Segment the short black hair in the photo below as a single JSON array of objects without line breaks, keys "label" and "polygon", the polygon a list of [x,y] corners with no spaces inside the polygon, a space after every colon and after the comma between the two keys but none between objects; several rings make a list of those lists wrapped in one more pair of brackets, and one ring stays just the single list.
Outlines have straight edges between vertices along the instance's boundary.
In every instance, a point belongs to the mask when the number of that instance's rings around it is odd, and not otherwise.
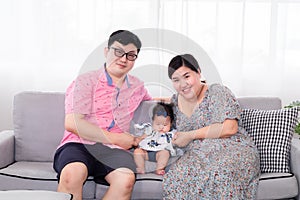
[{"label": "short black hair", "polygon": [[179,68],[183,66],[185,66],[189,68],[197,73],[201,72],[200,66],[199,65],[196,59],[190,54],[184,54],[182,55],[178,55],[171,59],[171,60],[168,66],[168,75],[170,79],[175,71]]},{"label": "short black hair", "polygon": [[157,102],[157,104],[153,107],[152,114],[152,120],[154,120],[154,117],[157,116],[162,116],[166,117],[169,116],[171,120],[171,124],[174,120],[173,105],[174,104],[162,102]]},{"label": "short black hair", "polygon": [[108,47],[109,47],[116,41],[122,44],[122,45],[126,45],[131,44],[131,43],[137,47],[138,54],[141,48],[142,44],[138,36],[131,32],[127,30],[118,30],[114,32],[110,35],[108,42]]}]

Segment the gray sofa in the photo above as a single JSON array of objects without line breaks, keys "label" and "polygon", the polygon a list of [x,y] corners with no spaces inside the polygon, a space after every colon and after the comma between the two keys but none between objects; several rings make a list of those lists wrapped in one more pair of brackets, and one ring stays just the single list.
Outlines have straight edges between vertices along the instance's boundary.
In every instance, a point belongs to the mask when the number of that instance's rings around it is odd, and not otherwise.
[{"label": "gray sofa", "polygon": [[[64,94],[52,92],[22,92],[15,95],[13,109],[14,130],[8,130],[0,132],[0,190],[48,190],[55,191],[57,187],[57,183],[56,174],[52,167],[53,155],[62,137],[64,129]],[[298,195],[300,175],[300,141],[296,136],[292,139],[291,156],[291,162],[290,162],[292,173],[283,173],[261,174],[261,177],[257,199],[286,199],[290,198],[299,199]],[[162,190],[161,185],[162,177],[151,173],[143,175],[138,175],[134,189],[132,199],[161,199]],[[246,97],[242,98],[238,98],[242,108],[271,109],[279,109],[282,107],[280,98],[262,97]],[[84,186],[83,199],[101,199],[108,186],[96,184],[90,177]],[[152,102],[143,102],[136,112],[132,123],[144,122],[149,119],[141,113],[146,113]],[[149,162],[146,167],[149,169],[153,168],[154,164]]]}]

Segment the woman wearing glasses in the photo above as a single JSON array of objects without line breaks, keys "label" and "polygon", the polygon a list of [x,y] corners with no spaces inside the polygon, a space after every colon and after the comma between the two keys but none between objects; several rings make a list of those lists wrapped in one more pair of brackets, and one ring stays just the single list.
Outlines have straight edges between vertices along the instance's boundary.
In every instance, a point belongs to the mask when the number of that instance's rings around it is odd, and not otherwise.
[{"label": "woman wearing glasses", "polygon": [[66,93],[65,108],[65,130],[63,138],[56,152],[54,160],[54,168],[58,174],[59,182],[58,191],[73,194],[74,200],[78,200],[82,199],[82,188],[88,176],[93,176],[96,182],[109,185],[109,188],[103,198],[106,199],[130,199],[135,179],[135,173],[136,167],[134,163],[133,156],[125,150],[137,145],[132,135],[128,133],[131,119],[140,102],[151,98],[141,81],[135,77],[127,74],[133,67],[141,47],[141,43],[138,37],[134,34],[128,31],[120,30],[111,34],[107,46],[104,50],[106,61],[104,68],[83,74],[76,78],[67,89]]}]

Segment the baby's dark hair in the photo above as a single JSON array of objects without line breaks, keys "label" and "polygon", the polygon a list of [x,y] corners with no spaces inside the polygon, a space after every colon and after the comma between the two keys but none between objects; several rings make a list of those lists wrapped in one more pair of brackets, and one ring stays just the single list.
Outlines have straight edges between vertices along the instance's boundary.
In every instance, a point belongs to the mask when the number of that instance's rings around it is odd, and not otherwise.
[{"label": "baby's dark hair", "polygon": [[171,124],[174,120],[174,115],[173,111],[172,104],[169,103],[159,102],[153,107],[152,114],[152,120],[153,120],[155,116],[162,116],[166,117],[169,116],[171,120]]}]

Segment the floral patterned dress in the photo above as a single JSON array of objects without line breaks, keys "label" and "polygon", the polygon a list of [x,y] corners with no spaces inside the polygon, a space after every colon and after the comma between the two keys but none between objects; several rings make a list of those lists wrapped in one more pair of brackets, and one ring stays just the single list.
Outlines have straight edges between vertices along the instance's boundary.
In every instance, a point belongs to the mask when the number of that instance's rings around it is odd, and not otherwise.
[{"label": "floral patterned dress", "polygon": [[[257,150],[253,142],[241,125],[239,120],[239,126],[238,133],[228,138],[209,139],[195,140],[189,143],[185,149],[185,153],[171,166],[169,171],[163,176],[163,198],[173,200],[186,199],[210,199],[208,200],[231,199],[244,200],[255,199],[257,190],[260,172],[259,155]],[[192,115],[189,117],[182,113],[178,108],[178,95],[171,97],[174,104],[174,113],[176,117],[176,125],[177,131],[188,131],[198,129],[214,123],[221,123],[226,119],[240,119],[241,109],[235,97],[227,87],[218,84],[214,84],[208,87],[203,100],[194,111]]]}]

